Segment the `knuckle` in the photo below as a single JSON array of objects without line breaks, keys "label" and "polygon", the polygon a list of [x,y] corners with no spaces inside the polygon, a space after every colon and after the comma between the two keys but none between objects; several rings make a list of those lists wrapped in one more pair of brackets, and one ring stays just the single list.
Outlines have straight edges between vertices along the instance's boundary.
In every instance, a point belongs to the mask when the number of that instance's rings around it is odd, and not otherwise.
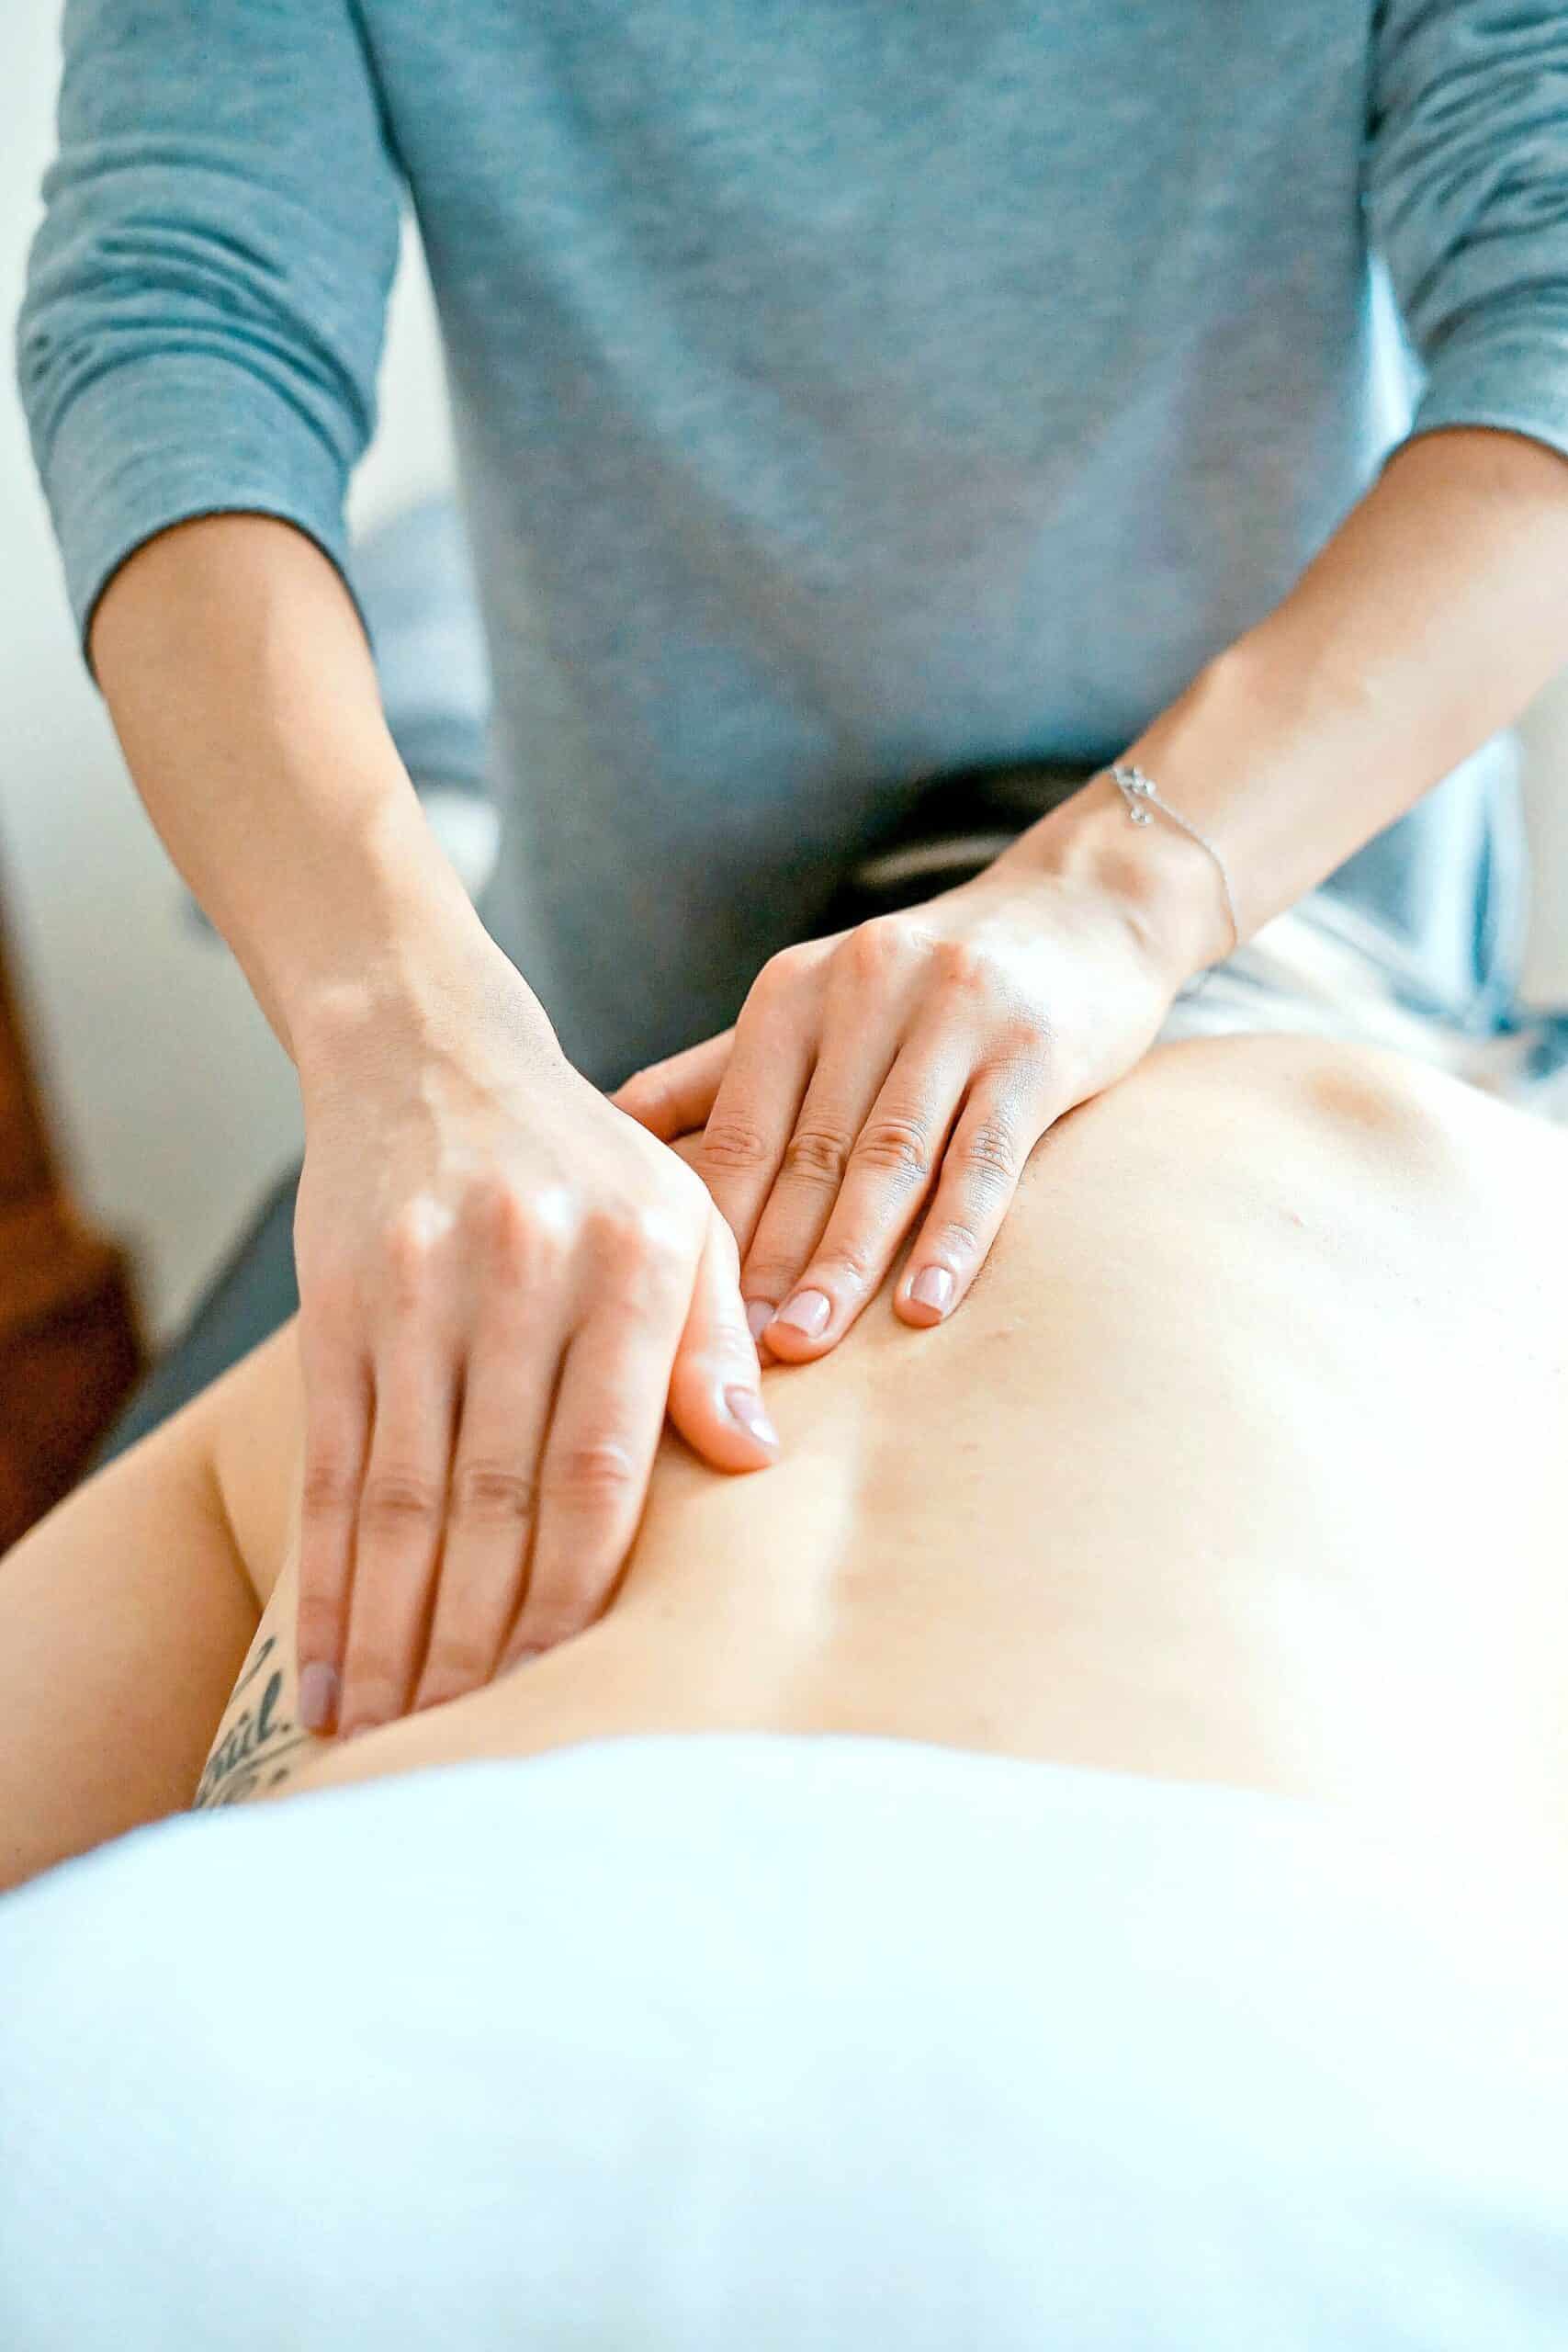
[{"label": "knuckle", "polygon": [[632,1494],[636,1485],[636,1467],[630,1448],[618,1438],[606,1436],[580,1439],[566,1445],[547,1470],[547,1481],[562,1499],[578,1508],[621,1508]]},{"label": "knuckle", "polygon": [[924,1122],[915,1116],[888,1114],[872,1117],[855,1145],[855,1158],[869,1166],[914,1182],[922,1181],[929,1175],[931,1167],[930,1134]]},{"label": "knuckle", "polygon": [[320,1452],[308,1457],[302,1472],[302,1510],[307,1521],[339,1519],[351,1511],[356,1496],[358,1464],[346,1449]]},{"label": "knuckle", "polygon": [[612,1220],[590,1239],[591,1254],[600,1275],[609,1288],[599,1295],[620,1320],[636,1324],[662,1323],[680,1294],[683,1270],[686,1292],[690,1293],[692,1255],[681,1246],[672,1219],[633,1218]]},{"label": "knuckle", "polygon": [[1052,1013],[1039,1004],[1026,1003],[1019,1007],[1014,1015],[1013,1027],[1021,1045],[1027,1050],[1041,1052],[1054,1049],[1057,1042],[1057,1023]]},{"label": "knuckle", "polygon": [[848,933],[836,952],[835,962],[839,969],[855,981],[874,982],[885,974],[893,959],[893,948],[886,926],[874,920],[861,924]]},{"label": "knuckle", "polygon": [[590,1216],[588,1230],[591,1243],[597,1253],[611,1261],[638,1266],[677,1254],[680,1237],[676,1218],[661,1202],[625,1202],[598,1209]]},{"label": "knuckle", "polygon": [[371,1532],[395,1532],[404,1529],[417,1529],[434,1521],[444,1500],[442,1483],[424,1472],[412,1467],[390,1465],[372,1469],[366,1479],[360,1500],[360,1524]]},{"label": "knuckle", "polygon": [[511,1465],[477,1459],[458,1464],[454,1474],[448,1510],[452,1520],[469,1525],[516,1528],[530,1523],[536,1514],[537,1483],[533,1477]]},{"label": "knuckle", "polygon": [[792,993],[807,976],[810,967],[808,958],[800,946],[791,946],[775,952],[763,965],[753,981],[751,994],[775,998]]},{"label": "knuckle", "polygon": [[908,926],[899,916],[875,917],[862,923],[847,934],[837,952],[841,967],[856,980],[874,982],[908,962],[914,942]]},{"label": "knuckle", "polygon": [[697,1156],[699,1165],[747,1173],[768,1164],[773,1154],[766,1132],[757,1124],[735,1114],[728,1113],[709,1120],[703,1135]]},{"label": "knuckle", "polygon": [[807,1272],[801,1278],[803,1284],[810,1282],[815,1274],[833,1274],[842,1277],[850,1285],[858,1288],[868,1283],[876,1269],[877,1261],[872,1250],[857,1240],[846,1238],[823,1243]]},{"label": "knuckle", "polygon": [[637,1215],[631,1206],[599,1207],[590,1212],[583,1235],[590,1253],[596,1262],[610,1266],[634,1266],[643,1253],[643,1236]]},{"label": "knuckle", "polygon": [[998,971],[993,955],[971,941],[949,939],[938,942],[934,950],[936,973],[944,989],[964,996],[990,993],[996,985]]},{"label": "knuckle", "polygon": [[488,1679],[494,1663],[494,1647],[462,1631],[438,1631],[432,1639],[421,1680],[421,1690],[436,1684],[450,1691],[475,1688]]},{"label": "knuckle", "polygon": [[836,969],[859,986],[874,988],[908,959],[908,942],[903,925],[896,915],[873,915],[869,922],[858,922],[852,932],[847,932],[831,955]]},{"label": "knuckle", "polygon": [[842,1128],[817,1123],[797,1126],[785,1149],[783,1167],[790,1177],[806,1182],[836,1186],[842,1182],[853,1142]]},{"label": "knuckle", "polygon": [[980,1238],[973,1227],[961,1218],[948,1217],[936,1221],[921,1238],[933,1246],[939,1255],[952,1261],[955,1268],[977,1257],[980,1251]]},{"label": "knuckle", "polygon": [[985,1120],[978,1123],[966,1133],[961,1149],[961,1162],[964,1175],[987,1187],[1015,1182],[1019,1171],[1019,1154],[1012,1132],[999,1121]]},{"label": "knuckle", "polygon": [[1055,1023],[1043,1012],[1030,1010],[1020,1012],[1011,1022],[1009,1038],[1008,1067],[1011,1074],[1027,1081],[1039,1077],[1056,1057],[1059,1041]]},{"label": "knuckle", "polygon": [[504,1177],[491,1175],[478,1181],[471,1190],[464,1209],[469,1241],[484,1250],[500,1272],[524,1273],[540,1257],[543,1236],[526,1201],[517,1186]]}]

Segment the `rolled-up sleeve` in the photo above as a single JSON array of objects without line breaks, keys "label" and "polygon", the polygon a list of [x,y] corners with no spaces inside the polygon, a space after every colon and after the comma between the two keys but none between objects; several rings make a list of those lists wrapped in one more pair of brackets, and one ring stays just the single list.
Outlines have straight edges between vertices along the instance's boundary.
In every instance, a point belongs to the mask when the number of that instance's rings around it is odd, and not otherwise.
[{"label": "rolled-up sleeve", "polygon": [[1370,237],[1382,257],[1425,377],[1411,432],[1467,424],[1510,428],[1568,454],[1568,6],[1561,0],[1382,0],[1376,16],[1370,129],[1363,180]]},{"label": "rolled-up sleeve", "polygon": [[57,158],[49,168],[17,334],[18,384],[83,643],[101,590],[134,548],[171,524],[209,512],[254,511],[283,517],[308,533],[346,576],[344,503],[349,474],[374,431],[376,379],[399,237],[401,185],[382,124],[374,79],[347,0],[67,0]]}]

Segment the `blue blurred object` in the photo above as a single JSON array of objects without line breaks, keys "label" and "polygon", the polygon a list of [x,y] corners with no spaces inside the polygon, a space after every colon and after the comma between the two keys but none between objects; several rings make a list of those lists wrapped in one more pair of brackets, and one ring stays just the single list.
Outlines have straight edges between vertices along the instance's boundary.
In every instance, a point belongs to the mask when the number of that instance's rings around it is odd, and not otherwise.
[{"label": "blue blurred object", "polygon": [[384,708],[399,753],[417,785],[445,785],[482,797],[485,792],[485,738],[491,702],[488,670],[471,565],[456,502],[443,495],[420,502],[373,529],[355,548],[351,560],[354,582],[370,634]]}]

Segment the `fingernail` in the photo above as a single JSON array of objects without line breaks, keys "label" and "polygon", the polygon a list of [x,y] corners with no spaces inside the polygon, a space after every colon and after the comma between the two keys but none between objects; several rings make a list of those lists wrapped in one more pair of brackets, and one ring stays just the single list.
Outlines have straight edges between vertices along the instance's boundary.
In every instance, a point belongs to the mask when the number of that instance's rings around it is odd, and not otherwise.
[{"label": "fingernail", "polygon": [[300,1721],[307,1731],[320,1735],[329,1728],[336,1713],[340,1694],[340,1678],[333,1667],[321,1663],[311,1663],[302,1670],[299,1680],[299,1707]]},{"label": "fingernail", "polygon": [[774,1311],[773,1305],[765,1300],[753,1300],[746,1303],[745,1313],[749,1329],[754,1342],[758,1340],[768,1324],[773,1319]]},{"label": "fingernail", "polygon": [[797,1330],[808,1337],[818,1336],[826,1328],[832,1314],[832,1303],[827,1295],[814,1289],[807,1289],[795,1294],[778,1312],[775,1320]]},{"label": "fingernail", "polygon": [[725,1388],[724,1399],[731,1418],[750,1435],[771,1449],[780,1444],[777,1430],[765,1412],[760,1394],[752,1389],[737,1385]]},{"label": "fingernail", "polygon": [[951,1305],[954,1288],[953,1276],[946,1269],[934,1265],[927,1265],[918,1272],[911,1283],[908,1295],[912,1302],[932,1308],[944,1315]]},{"label": "fingernail", "polygon": [[520,1646],[513,1655],[513,1663],[519,1665],[529,1662],[545,1654],[545,1645],[528,1644]]}]

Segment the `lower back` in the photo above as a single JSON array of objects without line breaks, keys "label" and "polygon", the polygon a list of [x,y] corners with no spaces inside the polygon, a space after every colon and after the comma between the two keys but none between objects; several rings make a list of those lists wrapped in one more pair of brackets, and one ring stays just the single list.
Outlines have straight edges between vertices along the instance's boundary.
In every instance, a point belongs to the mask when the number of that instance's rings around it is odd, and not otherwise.
[{"label": "lower back", "polygon": [[1561,1187],[1562,1140],[1446,1080],[1310,1043],[1230,1039],[1171,1047],[1057,1127],[1038,1149],[989,1266],[951,1324],[917,1333],[895,1321],[885,1294],[830,1359],[765,1375],[784,1458],[755,1478],[718,1478],[667,1438],[621,1594],[596,1627],[476,1694],[310,1757],[287,1787],[297,1791],[468,1757],[533,1752],[591,1737],[658,1730],[847,1731],[1308,1794],[1529,1810],[1559,1802],[1568,1611],[1560,1600],[1564,1299],[1544,1294],[1531,1219]]}]

